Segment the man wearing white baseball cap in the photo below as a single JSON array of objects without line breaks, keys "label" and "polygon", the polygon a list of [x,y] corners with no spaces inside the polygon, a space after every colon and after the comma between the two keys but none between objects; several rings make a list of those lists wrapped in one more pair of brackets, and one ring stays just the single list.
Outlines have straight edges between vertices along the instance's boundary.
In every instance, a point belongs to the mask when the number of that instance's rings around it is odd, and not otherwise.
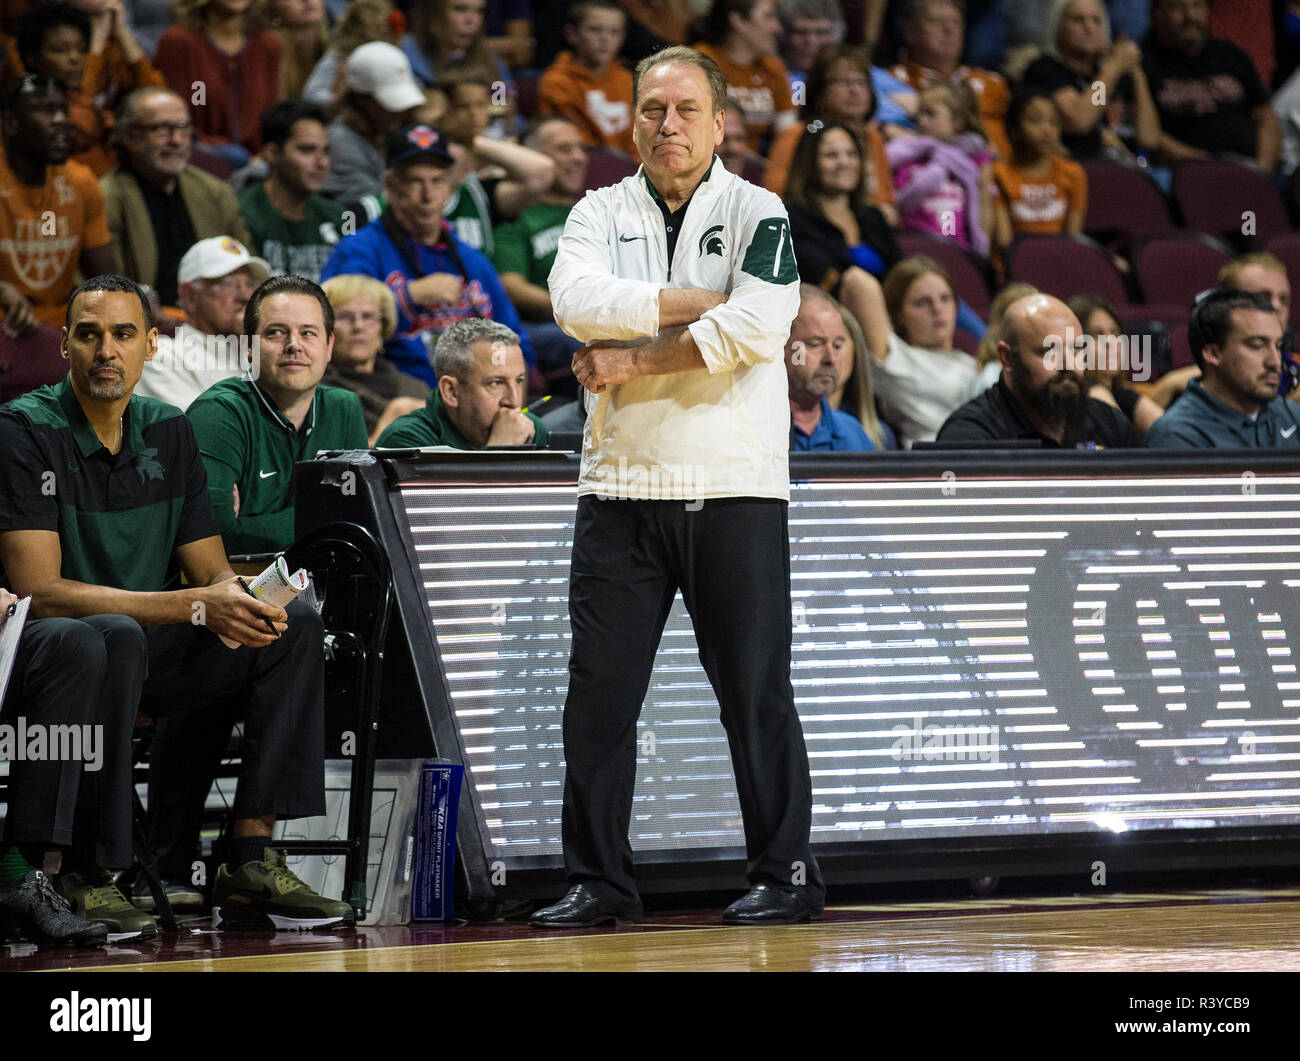
[{"label": "man wearing white baseball cap", "polygon": [[134,392],[163,401],[184,411],[199,394],[220,380],[242,375],[247,367],[255,379],[260,368],[256,348],[242,333],[243,310],[254,288],[271,274],[266,260],[253,256],[241,242],[229,236],[216,236],[196,242],[181,258],[177,276],[179,303],[189,319],[171,337],[159,336],[157,356],[147,363]]},{"label": "man wearing white baseball cap", "polygon": [[320,193],[349,207],[358,208],[368,219],[379,216],[384,174],[383,146],[389,134],[406,124],[411,111],[425,104],[426,100],[412,73],[408,59],[398,47],[381,41],[372,41],[355,49],[347,58],[345,74],[346,93],[340,103],[337,117],[330,127],[330,170]]}]

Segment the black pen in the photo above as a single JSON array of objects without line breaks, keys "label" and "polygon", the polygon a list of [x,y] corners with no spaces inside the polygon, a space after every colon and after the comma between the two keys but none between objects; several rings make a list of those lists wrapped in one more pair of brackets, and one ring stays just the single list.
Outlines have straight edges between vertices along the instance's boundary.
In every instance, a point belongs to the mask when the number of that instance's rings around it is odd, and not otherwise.
[{"label": "black pen", "polygon": [[[237,580],[239,584],[249,596],[255,600],[259,600],[241,576],[237,576]],[[264,621],[274,638],[278,639],[280,635],[276,630],[270,620],[264,617]]]}]

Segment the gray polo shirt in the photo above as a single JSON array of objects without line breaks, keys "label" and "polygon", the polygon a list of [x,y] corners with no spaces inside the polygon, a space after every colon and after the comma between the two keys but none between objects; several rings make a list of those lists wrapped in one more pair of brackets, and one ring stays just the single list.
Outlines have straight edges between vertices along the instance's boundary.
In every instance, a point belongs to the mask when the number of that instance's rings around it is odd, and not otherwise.
[{"label": "gray polo shirt", "polygon": [[1149,430],[1146,440],[1148,448],[1164,449],[1243,448],[1300,448],[1300,406],[1280,396],[1262,408],[1253,420],[1207,392],[1199,379],[1192,379],[1184,394]]}]

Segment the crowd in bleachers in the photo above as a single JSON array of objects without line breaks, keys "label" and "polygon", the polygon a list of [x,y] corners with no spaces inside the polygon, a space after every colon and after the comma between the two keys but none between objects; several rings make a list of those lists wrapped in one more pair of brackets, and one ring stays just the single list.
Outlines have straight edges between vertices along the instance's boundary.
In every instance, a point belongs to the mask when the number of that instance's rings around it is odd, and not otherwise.
[{"label": "crowd in bleachers", "polygon": [[[568,211],[584,192],[634,173],[632,65],[664,44],[693,43],[718,62],[728,82],[729,106],[720,156],[724,165],[786,200],[801,278],[845,306],[866,347],[859,367],[876,408],[856,412],[868,439],[878,424],[905,446],[934,439],[947,416],[1004,377],[1014,386],[989,318],[993,299],[1013,281],[1055,298],[1102,297],[1118,330],[1105,378],[1144,398],[1139,437],[1200,372],[1187,327],[1191,303],[1239,254],[1271,252],[1246,270],[1281,274],[1300,256],[1294,181],[1300,137],[1300,5],[1270,0],[717,0],[713,4],[680,0],[180,0],[15,0],[0,18],[0,69],[5,117],[0,230],[0,397],[7,400],[62,376],[56,331],[76,276],[115,270],[151,288],[164,335],[218,334],[236,323],[261,268],[310,277],[368,276],[389,286],[396,313],[375,360],[391,409],[377,409],[371,369],[331,371],[330,380],[365,396],[373,439],[433,378],[435,338],[453,320],[487,316],[520,331],[531,398],[547,393],[559,427],[581,427],[569,359],[579,346],[554,324],[546,278]],[[426,193],[397,187],[390,148],[417,127],[441,137],[450,161],[438,218],[416,237],[404,201]],[[147,369],[140,391],[186,405],[223,373],[162,380],[160,364]],[[180,262],[195,245],[221,236],[236,250],[225,273],[180,277]],[[937,317],[921,331],[899,315],[926,287],[947,288],[953,306],[931,291]],[[1281,395],[1295,383],[1288,349],[1278,370]],[[845,362],[835,395],[859,391]]]}]

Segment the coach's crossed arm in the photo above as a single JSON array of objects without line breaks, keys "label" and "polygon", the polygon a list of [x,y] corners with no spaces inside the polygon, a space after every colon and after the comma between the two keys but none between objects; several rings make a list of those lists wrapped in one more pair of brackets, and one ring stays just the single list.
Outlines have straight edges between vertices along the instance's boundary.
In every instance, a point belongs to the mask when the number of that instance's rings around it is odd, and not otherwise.
[{"label": "coach's crossed arm", "polygon": [[609,386],[627,382],[640,376],[669,374],[708,368],[706,363],[686,325],[692,324],[728,300],[724,294],[702,289],[664,289],[659,292],[659,313],[660,335],[646,343],[596,341],[575,352],[571,367],[580,384],[598,394]]}]

